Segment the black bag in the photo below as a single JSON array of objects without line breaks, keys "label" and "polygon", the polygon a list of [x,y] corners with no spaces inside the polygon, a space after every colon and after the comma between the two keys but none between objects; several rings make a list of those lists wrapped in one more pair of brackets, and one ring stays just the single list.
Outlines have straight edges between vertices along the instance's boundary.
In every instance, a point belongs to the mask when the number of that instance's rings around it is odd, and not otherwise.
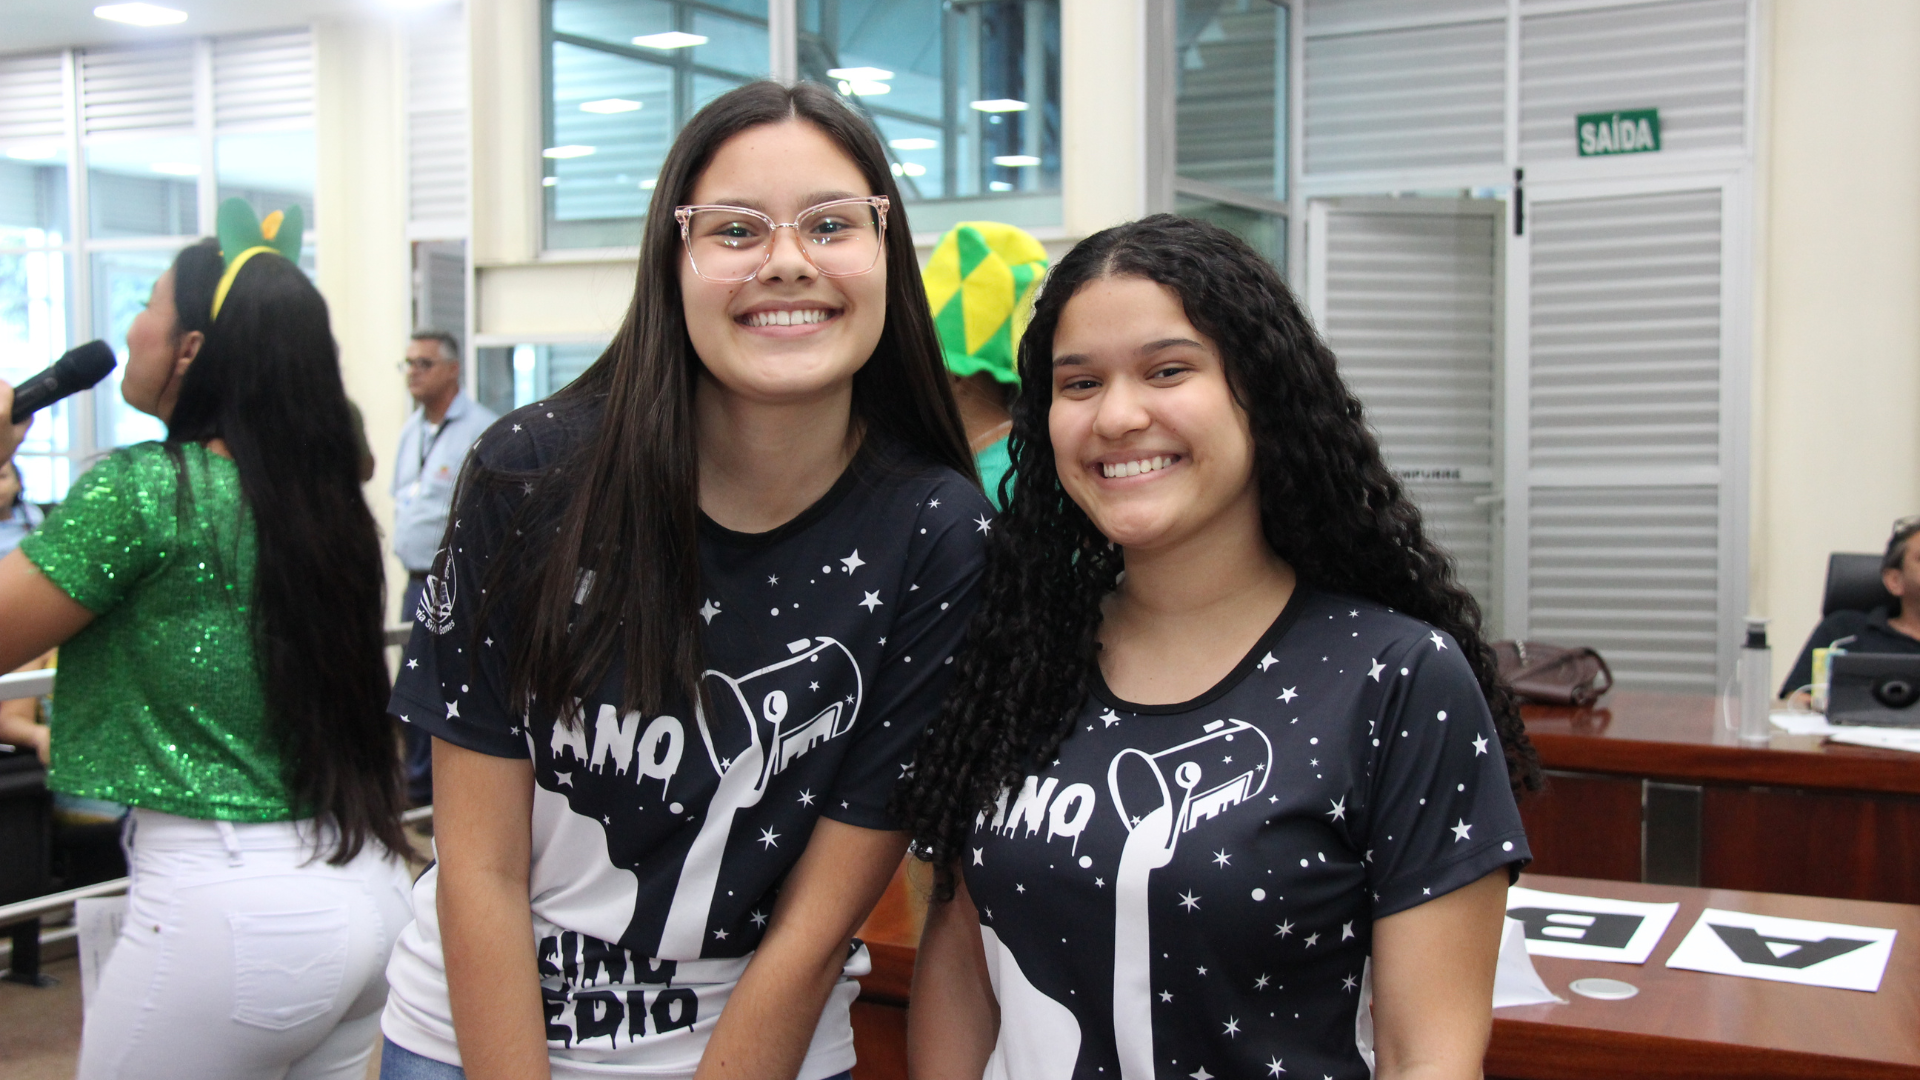
[{"label": "black bag", "polygon": [[1595,649],[1584,647],[1566,647],[1535,641],[1502,640],[1493,643],[1499,674],[1522,702],[1547,705],[1590,706],[1613,687],[1613,678],[1606,662]]}]

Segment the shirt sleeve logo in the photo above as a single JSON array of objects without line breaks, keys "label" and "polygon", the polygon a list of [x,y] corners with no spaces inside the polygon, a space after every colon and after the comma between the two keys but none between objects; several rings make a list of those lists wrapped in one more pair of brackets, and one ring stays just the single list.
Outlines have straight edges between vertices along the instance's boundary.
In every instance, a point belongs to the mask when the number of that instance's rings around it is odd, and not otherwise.
[{"label": "shirt sleeve logo", "polygon": [[416,611],[416,619],[432,634],[443,635],[454,629],[454,612],[457,578],[450,553],[445,559],[437,561],[442,573],[428,575]]}]

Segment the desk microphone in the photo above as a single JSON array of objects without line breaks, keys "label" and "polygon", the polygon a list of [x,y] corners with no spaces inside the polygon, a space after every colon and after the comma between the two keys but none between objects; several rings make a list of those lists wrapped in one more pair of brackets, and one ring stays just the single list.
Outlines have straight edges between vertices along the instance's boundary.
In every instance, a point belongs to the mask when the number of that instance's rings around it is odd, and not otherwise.
[{"label": "desk microphone", "polygon": [[11,416],[11,423],[19,424],[33,413],[75,393],[91,388],[102,380],[117,365],[117,359],[109,346],[102,341],[95,340],[70,350],[50,367],[24,380],[16,387]]}]

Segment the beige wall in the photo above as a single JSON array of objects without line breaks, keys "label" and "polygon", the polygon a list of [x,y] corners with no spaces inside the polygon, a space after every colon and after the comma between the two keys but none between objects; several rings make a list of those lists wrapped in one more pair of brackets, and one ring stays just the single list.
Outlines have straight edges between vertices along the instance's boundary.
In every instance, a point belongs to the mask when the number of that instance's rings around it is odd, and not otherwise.
[{"label": "beige wall", "polygon": [[1757,270],[1763,306],[1757,363],[1760,385],[1754,444],[1755,514],[1753,608],[1772,617],[1776,672],[1781,679],[1817,617],[1828,552],[1879,551],[1894,517],[1920,511],[1920,5],[1908,0],[1773,0],[1772,9],[1763,210],[1764,262]]},{"label": "beige wall", "polygon": [[[315,26],[317,159],[316,206],[318,285],[329,305],[347,392],[360,407],[378,469],[365,491],[383,534],[390,529],[393,509],[390,491],[394,449],[412,403],[394,366],[405,349],[411,318],[411,258],[406,236],[399,34],[394,24],[383,19],[321,23]],[[390,558],[388,566],[389,602],[396,611],[405,573]]]}]

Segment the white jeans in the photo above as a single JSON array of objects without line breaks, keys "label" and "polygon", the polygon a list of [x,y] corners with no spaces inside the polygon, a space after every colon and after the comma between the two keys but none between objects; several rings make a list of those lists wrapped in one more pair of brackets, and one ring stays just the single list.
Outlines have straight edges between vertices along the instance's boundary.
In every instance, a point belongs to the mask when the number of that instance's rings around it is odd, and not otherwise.
[{"label": "white jeans", "polygon": [[77,1080],[190,1077],[199,1080],[357,1080],[364,1076],[387,992],[384,971],[393,943],[410,916],[407,867],[374,840],[347,866],[331,866],[313,854],[312,822],[252,824],[205,821],[135,809],[125,833],[131,884],[125,922],[85,1015]]}]

